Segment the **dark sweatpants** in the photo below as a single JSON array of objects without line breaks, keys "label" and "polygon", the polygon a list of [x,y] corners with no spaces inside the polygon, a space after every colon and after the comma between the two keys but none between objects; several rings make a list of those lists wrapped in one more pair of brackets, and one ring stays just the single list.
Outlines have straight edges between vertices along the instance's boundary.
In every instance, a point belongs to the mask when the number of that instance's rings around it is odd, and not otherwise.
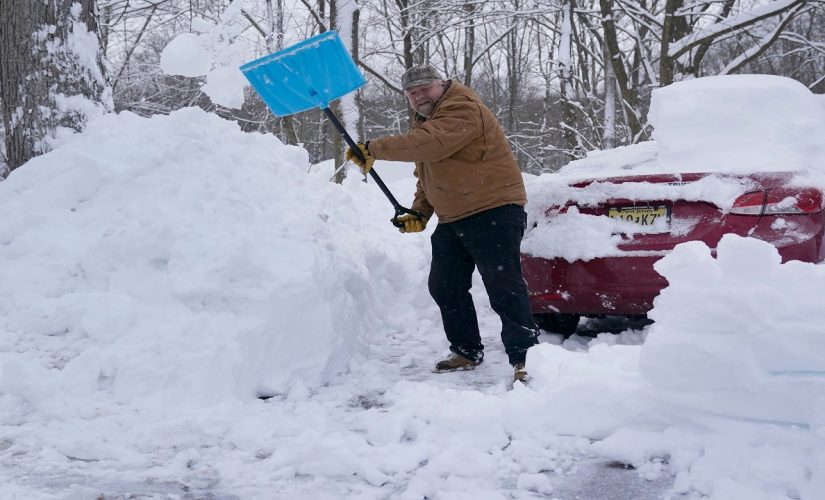
[{"label": "dark sweatpants", "polygon": [[522,275],[520,259],[520,245],[526,226],[526,214],[522,206],[507,205],[479,213],[451,223],[439,223],[432,236],[432,263],[429,278],[429,291],[440,308],[444,327],[452,351],[474,360],[483,359],[483,351],[476,314],[470,290],[474,268],[478,267],[492,307],[502,320],[501,338],[511,364],[524,363],[527,349],[537,343],[538,330],[534,324],[529,304],[527,286]]}]

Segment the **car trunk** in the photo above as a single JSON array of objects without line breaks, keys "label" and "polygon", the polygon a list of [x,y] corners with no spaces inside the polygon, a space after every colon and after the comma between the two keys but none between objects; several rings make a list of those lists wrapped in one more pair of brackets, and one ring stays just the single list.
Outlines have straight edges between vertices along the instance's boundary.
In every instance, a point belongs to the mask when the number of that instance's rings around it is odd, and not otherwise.
[{"label": "car trunk", "polygon": [[[697,201],[652,199],[642,200],[612,199],[595,206],[577,205],[578,210],[583,214],[605,216],[628,220],[641,226],[639,232],[622,235],[623,241],[618,247],[625,252],[650,252],[659,253],[669,251],[677,245],[689,241],[703,241],[713,249],[724,234],[731,233],[746,236],[758,225],[760,217],[749,215],[745,216],[727,213],[711,201],[695,200]],[[683,185],[697,181],[711,174],[696,173],[678,176],[674,175],[651,175],[613,178],[602,181],[617,184],[637,183]],[[587,187],[591,182],[587,182],[574,185],[581,188]],[[755,183],[756,190],[761,183]]]},{"label": "car trunk", "polygon": [[[574,204],[581,214],[619,218],[639,224],[641,232],[629,232],[621,234],[622,241],[618,245],[619,254],[569,262],[561,258],[548,259],[531,256],[523,256],[524,273],[529,287],[534,312],[583,314],[587,315],[618,314],[638,315],[647,313],[652,307],[653,299],[668,282],[653,269],[654,263],[679,244],[690,241],[703,241],[713,250],[723,235],[729,233],[746,236],[752,233],[758,225],[761,216],[732,214],[709,200],[655,199],[635,200],[615,198],[596,204],[580,204],[568,203],[566,207],[553,207],[550,211],[569,210]],[[686,185],[713,174],[696,173],[683,175],[652,175],[620,177],[598,180],[602,184],[621,184],[636,183]],[[749,177],[741,180],[755,185],[757,190],[762,183]],[[587,188],[593,181],[574,184],[574,188]]]}]

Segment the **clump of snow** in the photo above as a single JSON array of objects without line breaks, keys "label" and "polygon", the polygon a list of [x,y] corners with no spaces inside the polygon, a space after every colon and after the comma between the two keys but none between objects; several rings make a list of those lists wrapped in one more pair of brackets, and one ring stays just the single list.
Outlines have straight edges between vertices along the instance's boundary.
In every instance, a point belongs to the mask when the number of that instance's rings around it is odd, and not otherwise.
[{"label": "clump of snow", "polygon": [[222,106],[236,109],[240,109],[243,104],[244,96],[243,89],[247,82],[243,75],[237,67],[222,65],[208,72],[206,79],[206,83],[200,89],[208,95],[213,102]]},{"label": "clump of snow", "polygon": [[789,78],[767,75],[726,75],[687,80],[653,91],[649,119],[654,128],[653,137],[659,149],[658,165],[669,172],[712,171],[736,172],[804,170],[810,168],[825,170],[822,159],[825,154],[825,115],[815,96],[802,84]]},{"label": "clump of snow", "polygon": [[[208,406],[223,401],[285,392],[298,381],[312,389],[342,371],[369,331],[374,314],[364,312],[373,299],[371,266],[384,266],[383,254],[371,255],[377,244],[368,233],[356,245],[346,235],[363,227],[369,218],[352,221],[339,208],[350,206],[352,196],[328,181],[329,173],[308,173],[307,151],[284,145],[272,136],[242,133],[236,125],[196,109],[145,119],[129,114],[109,115],[91,124],[86,132],[54,154],[39,156],[0,184],[0,208],[6,222],[0,229],[0,329],[4,333],[0,348],[0,391],[19,396],[35,409],[52,414],[78,410],[103,394],[117,403]],[[388,217],[389,206],[373,212]],[[393,229],[381,216],[381,225]]]},{"label": "clump of snow", "polygon": [[183,33],[175,37],[166,45],[161,53],[160,66],[163,72],[170,75],[179,75],[189,77],[196,77],[205,75],[212,66],[212,55],[202,40],[200,36],[194,33]]},{"label": "clump of snow", "polygon": [[645,378],[671,400],[709,412],[746,418],[815,426],[825,425],[819,410],[825,399],[825,336],[821,333],[825,319],[825,299],[821,292],[825,279],[825,266],[793,261],[783,264],[776,248],[764,241],[726,234],[718,245],[716,259],[704,242],[691,242],[677,246],[671,254],[656,263],[655,269],[670,283],[655,300],[650,316],[655,322],[642,349],[641,368]]},{"label": "clump of snow", "polygon": [[239,109],[243,103],[246,81],[238,68],[254,48],[240,36],[247,26],[242,12],[243,2],[239,1],[230,4],[222,14],[219,22],[213,25],[199,18],[193,27],[199,33],[183,33],[172,39],[162,51],[160,65],[163,72],[167,74],[194,77],[205,76],[206,81],[201,90],[215,103],[225,107]]}]

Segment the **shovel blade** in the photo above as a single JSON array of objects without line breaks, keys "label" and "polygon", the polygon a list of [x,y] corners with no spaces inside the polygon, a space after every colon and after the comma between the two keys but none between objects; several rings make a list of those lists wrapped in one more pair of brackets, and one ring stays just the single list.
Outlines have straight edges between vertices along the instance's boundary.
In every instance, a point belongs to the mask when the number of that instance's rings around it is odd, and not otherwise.
[{"label": "shovel blade", "polygon": [[332,30],[310,38],[279,51],[244,64],[240,69],[257,93],[276,116],[285,116],[315,108],[326,108],[333,101],[361,87],[366,81],[349,54],[337,32]]}]

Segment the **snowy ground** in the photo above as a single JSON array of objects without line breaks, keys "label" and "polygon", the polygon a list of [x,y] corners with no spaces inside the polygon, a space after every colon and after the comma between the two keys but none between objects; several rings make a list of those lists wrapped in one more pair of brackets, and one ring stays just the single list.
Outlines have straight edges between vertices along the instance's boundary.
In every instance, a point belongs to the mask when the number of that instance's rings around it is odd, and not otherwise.
[{"label": "snowy ground", "polygon": [[[528,354],[531,386],[509,386],[512,375],[497,337],[499,327],[477,280],[474,289],[488,355],[477,371],[437,375],[429,369],[447,350],[437,311],[426,292],[429,246],[427,234],[401,235],[388,223],[392,210],[375,185],[362,183],[354,173],[341,187],[328,182],[329,168],[308,165],[305,150],[281,145],[273,137],[241,133],[235,125],[192,108],[149,120],[126,114],[104,117],[54,152],[35,159],[0,184],[0,486],[2,499],[188,498],[193,499],[609,499],[820,500],[825,489],[825,343],[821,325],[825,323],[825,266],[781,262],[772,246],[753,240],[729,236],[718,246],[716,259],[703,244],[682,245],[656,267],[672,284],[656,300],[652,324],[590,319],[567,341],[546,334]],[[414,184],[400,165],[378,164],[402,204],[410,200]],[[547,187],[546,179],[527,178],[532,194]]]}]

